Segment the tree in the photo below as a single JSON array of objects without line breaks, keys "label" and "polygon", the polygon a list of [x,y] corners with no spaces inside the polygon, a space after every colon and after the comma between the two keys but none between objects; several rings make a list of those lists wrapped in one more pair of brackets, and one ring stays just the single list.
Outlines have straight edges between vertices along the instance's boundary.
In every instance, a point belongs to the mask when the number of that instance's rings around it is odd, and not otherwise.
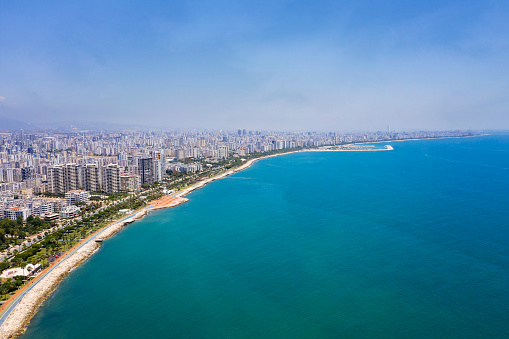
[{"label": "tree", "polygon": [[17,216],[16,223],[18,226],[22,226],[23,224],[23,218],[21,216]]},{"label": "tree", "polygon": [[43,226],[43,222],[40,218],[39,216],[38,216],[34,218],[32,223],[35,227],[39,228]]}]

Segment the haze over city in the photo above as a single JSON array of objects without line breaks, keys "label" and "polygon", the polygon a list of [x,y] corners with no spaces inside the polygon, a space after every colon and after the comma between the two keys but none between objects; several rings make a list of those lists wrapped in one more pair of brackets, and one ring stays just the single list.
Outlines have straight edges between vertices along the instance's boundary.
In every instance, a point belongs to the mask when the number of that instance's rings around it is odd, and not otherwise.
[{"label": "haze over city", "polygon": [[5,1],[0,4],[0,119],[11,119],[32,124],[70,122],[121,123],[148,127],[181,128],[300,130],[385,130],[389,124],[394,129],[428,129],[509,128],[508,76],[509,4],[499,1],[407,1],[403,3],[392,1],[371,2],[367,1],[261,1],[254,3],[243,1],[185,2],[167,1],[93,1],[81,2]]}]

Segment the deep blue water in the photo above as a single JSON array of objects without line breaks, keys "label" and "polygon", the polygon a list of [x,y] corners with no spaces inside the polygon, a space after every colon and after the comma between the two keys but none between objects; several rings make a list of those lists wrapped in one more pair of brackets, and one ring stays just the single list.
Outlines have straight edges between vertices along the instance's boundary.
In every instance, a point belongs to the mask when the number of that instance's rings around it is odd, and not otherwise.
[{"label": "deep blue water", "polygon": [[104,243],[101,250],[64,280],[56,292],[45,302],[27,330],[24,338],[327,338],[484,338],[509,337],[509,135],[469,138],[394,142],[395,152],[300,153],[259,161],[250,168],[191,193],[189,202],[174,209],[159,211],[132,225]]}]

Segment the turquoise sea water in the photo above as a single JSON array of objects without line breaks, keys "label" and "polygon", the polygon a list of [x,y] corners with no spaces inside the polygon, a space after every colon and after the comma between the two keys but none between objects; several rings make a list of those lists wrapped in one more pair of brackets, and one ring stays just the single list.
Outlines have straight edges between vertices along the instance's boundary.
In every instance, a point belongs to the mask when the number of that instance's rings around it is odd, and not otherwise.
[{"label": "turquoise sea water", "polygon": [[484,338],[509,337],[509,136],[500,135],[469,138],[394,142],[395,152],[299,153],[260,161],[248,169],[192,193],[189,202],[174,209],[159,211],[132,225],[104,243],[101,250],[64,280],[58,289],[42,306],[23,338],[402,338]]}]

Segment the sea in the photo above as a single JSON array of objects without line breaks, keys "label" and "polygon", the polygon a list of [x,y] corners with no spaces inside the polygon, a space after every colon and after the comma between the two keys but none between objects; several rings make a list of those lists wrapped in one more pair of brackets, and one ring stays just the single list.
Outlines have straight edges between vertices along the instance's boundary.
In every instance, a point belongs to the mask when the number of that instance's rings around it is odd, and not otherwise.
[{"label": "sea", "polygon": [[188,195],[190,201],[175,208],[153,212],[104,242],[98,252],[64,279],[58,288],[43,304],[21,338],[509,338],[509,135],[496,134],[475,137],[391,142],[394,151],[297,153],[262,160],[245,170],[213,183]]}]

